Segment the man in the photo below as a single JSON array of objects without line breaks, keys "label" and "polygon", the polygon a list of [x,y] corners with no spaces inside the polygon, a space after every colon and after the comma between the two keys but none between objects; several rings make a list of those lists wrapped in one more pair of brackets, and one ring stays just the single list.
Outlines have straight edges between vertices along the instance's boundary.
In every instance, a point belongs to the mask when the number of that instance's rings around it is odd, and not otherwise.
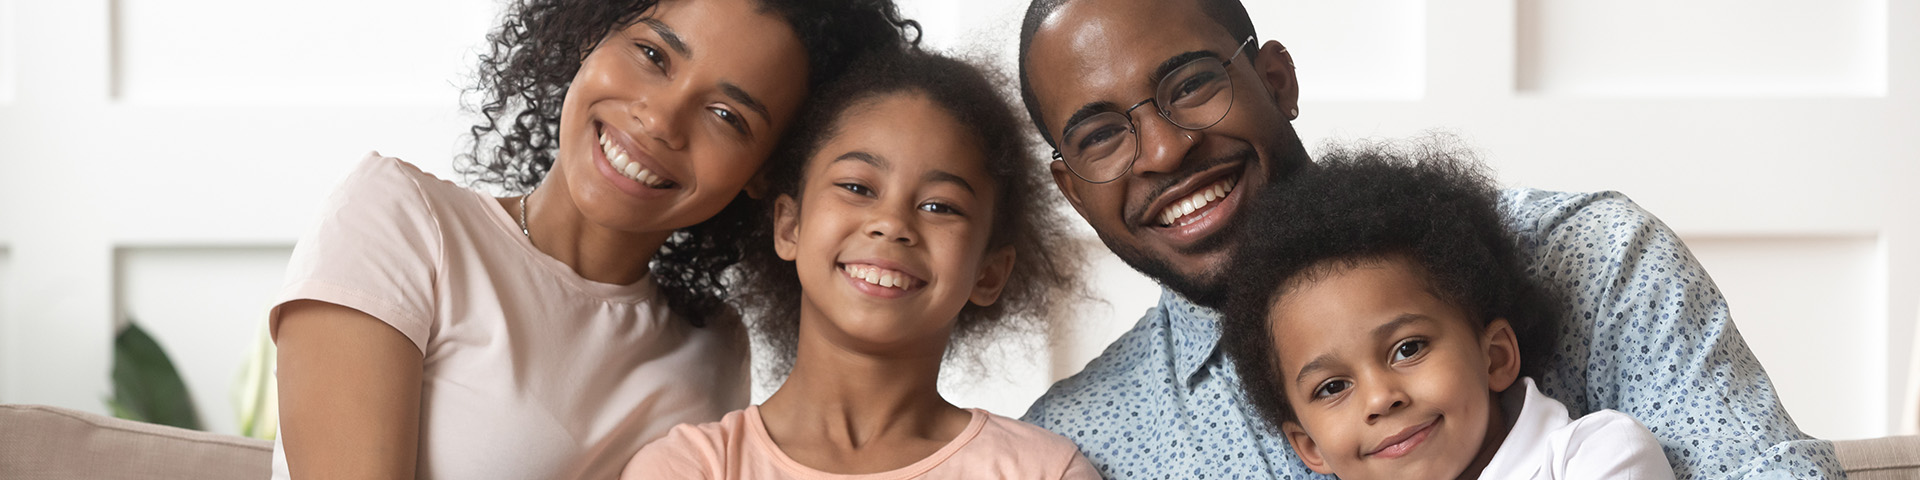
[{"label": "man", "polygon": [[[1281,438],[1262,430],[1240,400],[1239,381],[1217,349],[1216,313],[1204,306],[1219,301],[1241,201],[1313,164],[1289,122],[1298,116],[1299,88],[1288,51],[1276,41],[1256,42],[1251,21],[1237,0],[1034,0],[1022,27],[1019,63],[1023,97],[1039,132],[1057,152],[1051,173],[1062,193],[1116,255],[1167,287],[1158,305],[1080,373],[1055,385],[1023,418],[1067,436],[1110,478],[1315,478]],[[1764,372],[1730,322],[1724,301],[1697,262],[1663,224],[1618,193],[1570,194],[1510,189],[1502,193],[1502,215],[1520,237],[1530,276],[1566,295],[1559,351],[1548,364],[1541,391],[1565,403],[1573,416],[1608,407],[1632,415],[1654,431],[1679,478],[1840,477],[1830,442],[1811,439],[1798,430],[1782,408]]]}]

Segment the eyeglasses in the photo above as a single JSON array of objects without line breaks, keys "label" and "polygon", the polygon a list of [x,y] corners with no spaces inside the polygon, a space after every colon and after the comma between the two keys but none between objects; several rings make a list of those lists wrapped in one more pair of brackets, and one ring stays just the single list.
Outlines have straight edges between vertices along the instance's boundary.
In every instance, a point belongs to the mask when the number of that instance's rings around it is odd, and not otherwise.
[{"label": "eyeglasses", "polygon": [[1154,96],[1143,100],[1122,111],[1111,111],[1099,113],[1067,126],[1062,134],[1060,145],[1052,154],[1052,158],[1063,161],[1075,175],[1088,182],[1097,184],[1112,182],[1126,173],[1138,156],[1138,133],[1130,115],[1136,109],[1151,104],[1160,116],[1175,126],[1192,131],[1209,128],[1223,119],[1232,107],[1233,97],[1232,81],[1227,68],[1255,38],[1250,35],[1235,51],[1233,56],[1223,62],[1208,58],[1197,59],[1173,69],[1157,83]]}]

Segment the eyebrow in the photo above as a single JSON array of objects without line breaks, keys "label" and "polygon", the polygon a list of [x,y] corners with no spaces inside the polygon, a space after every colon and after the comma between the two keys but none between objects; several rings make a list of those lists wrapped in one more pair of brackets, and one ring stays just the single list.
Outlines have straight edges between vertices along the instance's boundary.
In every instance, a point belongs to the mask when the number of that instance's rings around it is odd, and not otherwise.
[{"label": "eyebrow", "polygon": [[1118,111],[1118,106],[1111,102],[1101,101],[1097,101],[1086,104],[1077,110],[1064,122],[1061,134],[1061,140],[1063,141],[1070,128],[1072,128],[1082,121],[1092,116],[1102,113],[1113,111]]},{"label": "eyebrow", "polygon": [[[1413,313],[1405,313],[1396,317],[1391,321],[1374,328],[1371,333],[1377,342],[1381,342],[1406,325],[1430,319],[1430,317]],[[1303,366],[1296,376],[1294,383],[1297,387],[1304,383],[1309,373],[1319,370],[1327,369],[1334,359],[1330,352],[1317,357]]]},{"label": "eyebrow", "polygon": [[1153,85],[1157,88],[1159,82],[1176,69],[1197,59],[1208,58],[1219,59],[1220,55],[1211,51],[1197,50],[1187,52],[1172,56],[1164,61],[1152,71],[1146,81],[1149,85]]},{"label": "eyebrow", "polygon": [[970,193],[977,193],[971,184],[962,177],[952,173],[940,170],[931,170],[923,176],[923,180],[930,182],[938,182],[954,184],[964,189]]},{"label": "eyebrow", "polygon": [[749,109],[758,113],[767,121],[771,122],[771,116],[769,110],[759,101],[753,96],[738,86],[730,82],[720,82],[720,88],[725,95],[741,103]]},{"label": "eyebrow", "polygon": [[682,56],[690,58],[694,56],[693,51],[673,29],[657,19],[645,19],[641,21],[648,26],[657,34],[658,34],[669,47],[677,52]]},{"label": "eyebrow", "polygon": [[[1174,70],[1194,60],[1202,58],[1220,58],[1218,54],[1204,50],[1196,50],[1175,55],[1165,60],[1149,73],[1145,80],[1146,84],[1152,86],[1157,89],[1158,83],[1168,74]],[[1117,104],[1105,101],[1097,101],[1085,104],[1073,113],[1069,117],[1063,124],[1062,137],[1066,135],[1066,129],[1075,126],[1084,119],[1100,113],[1120,110]]]},{"label": "eyebrow", "polygon": [[[891,170],[891,164],[885,158],[863,151],[853,151],[841,155],[835,158],[833,162],[846,161],[859,161],[870,165],[884,172]],[[977,193],[975,189],[965,178],[950,172],[934,169],[924,175],[922,179],[929,182],[952,183],[966,190],[970,193]]]}]

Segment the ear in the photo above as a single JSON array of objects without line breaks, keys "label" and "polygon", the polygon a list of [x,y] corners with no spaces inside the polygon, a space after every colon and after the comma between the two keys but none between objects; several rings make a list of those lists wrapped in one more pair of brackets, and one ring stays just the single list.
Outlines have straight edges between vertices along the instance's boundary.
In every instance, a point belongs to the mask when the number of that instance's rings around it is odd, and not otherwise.
[{"label": "ear", "polygon": [[1299,116],[1298,101],[1300,92],[1293,61],[1286,47],[1276,41],[1268,40],[1256,53],[1256,60],[1252,63],[1261,81],[1266,87],[1271,99],[1290,120],[1295,119]]},{"label": "ear", "polygon": [[788,261],[794,261],[797,255],[797,244],[799,208],[797,202],[793,197],[783,194],[776,199],[774,205],[774,246],[779,257]]},{"label": "ear", "polygon": [[1333,474],[1324,457],[1319,450],[1317,445],[1311,437],[1298,422],[1288,421],[1281,424],[1282,430],[1287,440],[1302,462],[1312,470],[1323,475],[1329,475]]},{"label": "ear", "polygon": [[1057,188],[1082,217],[1086,218],[1086,213],[1082,207],[1082,202],[1077,188],[1082,184],[1077,182],[1078,178],[1067,166],[1062,160],[1053,160],[1048,167]]},{"label": "ear", "polygon": [[769,188],[769,181],[766,175],[766,169],[763,168],[754,174],[744,185],[743,190],[750,198],[758,200],[763,199]]},{"label": "ear", "polygon": [[1522,362],[1515,334],[1509,322],[1503,318],[1495,318],[1485,327],[1482,337],[1482,348],[1488,363],[1489,386],[1492,391],[1503,392],[1517,381]]},{"label": "ear", "polygon": [[1010,245],[988,253],[984,259],[982,267],[969,298],[970,302],[982,306],[989,306],[996,302],[1007,282],[1016,256],[1014,248]]}]

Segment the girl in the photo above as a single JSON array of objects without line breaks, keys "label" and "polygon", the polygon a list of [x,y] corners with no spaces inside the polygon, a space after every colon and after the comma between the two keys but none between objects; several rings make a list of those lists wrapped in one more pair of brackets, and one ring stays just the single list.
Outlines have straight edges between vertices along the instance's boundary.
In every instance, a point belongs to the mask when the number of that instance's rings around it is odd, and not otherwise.
[{"label": "girl", "polygon": [[511,4],[479,68],[484,122],[471,129],[475,148],[463,170],[496,187],[530,193],[497,200],[435,178],[397,159],[368,156],[328,202],[320,225],[299,242],[270,324],[279,348],[281,443],[276,448],[276,478],[534,478],[611,477],[638,446],[677,423],[710,420],[747,402],[744,334],[719,301],[726,291],[717,273],[738,260],[741,237],[727,232],[759,212],[741,192],[772,151],[813,85],[824,85],[864,50],[902,47],[902,31],[891,1],[685,0],[648,1],[524,0]]},{"label": "girl", "polygon": [[783,154],[804,158],[768,172],[778,196],[767,235],[773,249],[750,253],[744,265],[750,293],[743,302],[764,335],[793,363],[788,379],[764,404],[729,413],[717,423],[681,426],[635,455],[622,478],[820,478],[855,473],[862,479],[919,478],[1096,478],[1092,467],[1064,437],[1012,419],[949,404],[935,388],[952,340],[970,339],[999,325],[1047,318],[1060,294],[1076,291],[1078,266],[1055,212],[1042,202],[1043,170],[1029,152],[1012,111],[980,71],[960,61],[916,51],[864,60],[840,83],[823,92]]}]

